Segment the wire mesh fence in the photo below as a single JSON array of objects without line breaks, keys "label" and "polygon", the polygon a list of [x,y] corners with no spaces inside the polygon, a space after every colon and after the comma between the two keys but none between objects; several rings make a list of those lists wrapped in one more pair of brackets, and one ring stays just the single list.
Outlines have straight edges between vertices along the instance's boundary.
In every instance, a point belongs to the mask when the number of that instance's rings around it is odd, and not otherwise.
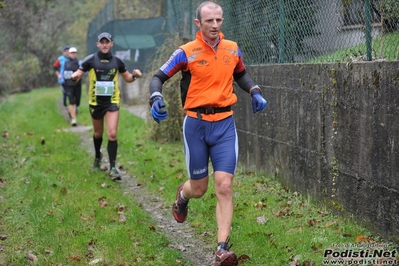
[{"label": "wire mesh fence", "polygon": [[[94,53],[99,49],[94,44],[96,43],[98,34],[105,31],[112,34],[114,42],[112,52],[124,60],[125,64],[128,69],[137,68],[144,70],[152,59],[158,47],[162,45],[164,41],[165,31],[165,18],[161,16],[164,5],[160,4],[154,7],[149,4],[150,0],[135,0],[136,4],[132,4],[132,1],[118,0],[110,0],[91,22],[90,22],[86,39],[87,41],[87,50],[89,54]],[[162,0],[156,0],[161,4]],[[143,2],[149,2],[146,4]]]},{"label": "wire mesh fence", "polygon": [[[296,63],[337,62],[383,60],[398,60],[399,48],[399,1],[395,0],[252,0],[241,1],[220,0],[216,2],[223,7],[224,15],[224,21],[222,30],[226,37],[237,42],[242,50],[246,64]],[[196,7],[201,4],[202,0],[158,0],[155,10],[159,10],[163,15],[165,22],[160,30],[166,34],[178,34],[182,40],[190,40],[194,38],[197,28],[194,22]],[[93,37],[106,27],[106,24],[113,20],[119,20],[118,25],[125,30],[117,34],[135,35],[122,23],[128,23],[126,12],[130,6],[121,0],[111,0],[90,24],[88,35]],[[140,0],[148,3],[150,0]],[[153,22],[148,21],[148,27]],[[121,10],[126,10],[122,15]]]},{"label": "wire mesh fence", "polygon": [[[302,62],[329,62],[361,60],[397,60],[399,49],[399,1],[395,0],[253,0],[241,1],[219,0],[218,3],[224,8],[224,22],[222,31],[228,39],[235,40],[239,45],[244,55],[245,62],[252,64],[287,63]],[[195,8],[203,1],[197,0],[167,0],[166,11],[166,18],[170,25],[169,30],[177,30],[182,37],[192,39],[197,29],[192,21],[195,16]]]}]

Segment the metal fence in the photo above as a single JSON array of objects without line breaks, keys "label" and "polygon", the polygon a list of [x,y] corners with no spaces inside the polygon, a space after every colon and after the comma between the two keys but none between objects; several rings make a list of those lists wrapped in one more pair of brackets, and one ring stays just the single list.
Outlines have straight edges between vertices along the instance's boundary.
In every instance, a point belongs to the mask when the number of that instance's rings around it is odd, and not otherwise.
[{"label": "metal fence", "polygon": [[[331,62],[355,60],[374,60],[378,59],[393,60],[398,60],[399,38],[399,1],[395,0],[253,0],[240,1],[219,0],[218,3],[223,7],[225,19],[222,30],[226,37],[237,42],[242,50],[246,64],[257,64],[307,62]],[[193,38],[196,28],[192,21],[195,15],[195,8],[203,1],[197,0],[167,0],[166,11],[166,18],[170,23],[169,30],[175,29],[184,37]]]},{"label": "metal fence", "polygon": [[[307,62],[337,62],[383,60],[398,60],[399,46],[399,1],[395,0],[253,0],[238,1],[220,0],[216,2],[223,6],[224,16],[224,21],[222,30],[226,37],[237,42],[242,50],[246,64],[259,64]],[[190,40],[194,38],[197,28],[193,21],[196,7],[203,1],[199,0],[160,0],[158,9],[164,14],[165,23],[162,29],[163,33],[178,34],[183,39]],[[88,34],[93,36],[102,30],[109,21],[117,19],[115,15],[120,13],[115,6],[119,1],[111,0],[91,23]],[[122,28],[128,28],[120,25],[127,22],[120,21],[118,25]]]},{"label": "metal fence", "polygon": [[114,42],[112,52],[124,60],[125,64],[128,69],[137,68],[144,70],[152,59],[158,47],[162,45],[164,41],[165,26],[165,18],[161,15],[162,7],[151,8],[151,6],[138,10],[135,5],[128,4],[129,2],[121,0],[110,0],[89,24],[86,40],[87,40],[87,48],[88,54],[95,53],[98,49],[94,44],[96,43],[98,34],[105,31],[112,34]]}]

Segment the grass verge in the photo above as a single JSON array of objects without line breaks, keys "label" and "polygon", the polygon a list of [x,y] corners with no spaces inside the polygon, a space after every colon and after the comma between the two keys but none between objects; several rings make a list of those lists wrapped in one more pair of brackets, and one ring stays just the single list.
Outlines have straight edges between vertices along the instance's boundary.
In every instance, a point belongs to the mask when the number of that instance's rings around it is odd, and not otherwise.
[{"label": "grass verge", "polygon": [[[33,264],[40,265],[87,265],[91,262],[96,262],[100,265],[187,265],[178,250],[169,248],[167,238],[153,230],[151,217],[128,196],[123,194],[119,184],[109,180],[104,172],[91,172],[93,157],[87,153],[87,148],[80,145],[80,140],[77,134],[65,131],[70,126],[59,113],[56,102],[60,96],[60,89],[39,89],[27,94],[13,95],[0,105],[1,137],[0,196],[0,234],[2,238],[0,252],[0,264],[17,266]],[[81,110],[79,117],[80,123],[88,123],[90,114]],[[142,120],[132,115],[129,118],[129,123],[143,125]],[[142,133],[139,128],[134,132],[130,130],[130,137],[139,139]]]},{"label": "grass verge", "polygon": [[[63,130],[70,127],[59,112],[56,103],[60,95],[59,89],[39,89],[26,94],[13,95],[0,105],[1,144],[0,191],[0,265],[86,265],[90,263],[100,265],[191,265],[178,250],[171,248],[167,237],[154,228],[152,217],[131,196],[124,194],[120,185],[108,179],[104,172],[91,172],[93,157],[82,144],[78,134]],[[353,250],[371,250],[370,245],[388,252],[396,249],[392,244],[384,242],[360,226],[352,219],[335,216],[322,206],[314,203],[312,199],[283,187],[275,180],[259,173],[248,173],[242,170],[237,172],[235,180],[235,211],[231,239],[234,244],[233,250],[244,265],[323,265],[325,251],[344,252],[349,247]],[[136,176],[149,192],[163,199],[166,205],[171,205],[174,199],[177,186],[186,179],[182,143],[164,143],[151,141],[148,126],[143,120],[122,109],[118,133],[119,150],[117,164]],[[190,201],[187,223],[197,232],[197,237],[216,246],[215,196],[211,179],[209,190],[202,199]],[[79,123],[90,126],[89,115],[85,110],[85,95],[79,117]],[[396,259],[392,256],[381,260]]]},{"label": "grass verge", "polygon": [[[394,32],[381,37],[375,38],[372,41],[372,56],[374,60],[383,59],[389,61],[398,60],[399,56],[399,33]],[[365,61],[365,58],[363,58],[366,54],[366,44],[363,43],[352,47],[339,49],[331,54],[324,55],[314,58],[307,63],[333,62],[349,62],[353,60],[356,61]]]}]

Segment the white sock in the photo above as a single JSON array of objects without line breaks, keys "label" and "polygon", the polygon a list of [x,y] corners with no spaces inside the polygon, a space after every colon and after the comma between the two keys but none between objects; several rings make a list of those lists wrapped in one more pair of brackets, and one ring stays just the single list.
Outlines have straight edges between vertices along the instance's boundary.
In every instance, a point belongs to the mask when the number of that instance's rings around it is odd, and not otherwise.
[{"label": "white sock", "polygon": [[183,194],[183,190],[181,190],[180,195],[180,197],[181,201],[186,202],[188,202],[188,199],[184,198]]}]

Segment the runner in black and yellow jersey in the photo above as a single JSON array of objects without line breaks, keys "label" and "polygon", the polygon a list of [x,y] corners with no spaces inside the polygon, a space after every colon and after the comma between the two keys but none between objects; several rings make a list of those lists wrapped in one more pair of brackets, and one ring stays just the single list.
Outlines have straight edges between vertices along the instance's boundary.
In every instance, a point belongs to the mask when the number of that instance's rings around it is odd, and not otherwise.
[{"label": "runner in black and yellow jersey", "polygon": [[106,131],[108,139],[108,144],[107,148],[110,165],[109,175],[114,180],[120,180],[121,178],[119,173],[115,166],[116,162],[118,144],[117,139],[117,129],[119,117],[120,99],[120,91],[118,83],[118,74],[121,74],[122,78],[127,82],[132,82],[137,78],[142,76],[141,70],[135,69],[131,73],[127,70],[123,61],[111,53],[111,49],[114,43],[110,33],[104,32],[98,36],[97,45],[99,51],[86,57],[77,71],[72,74],[71,79],[77,82],[88,70],[89,84],[89,106],[94,130],[93,139],[95,151],[95,157],[93,167],[94,171],[100,168],[102,139],[104,128],[104,117],[106,122]]}]

